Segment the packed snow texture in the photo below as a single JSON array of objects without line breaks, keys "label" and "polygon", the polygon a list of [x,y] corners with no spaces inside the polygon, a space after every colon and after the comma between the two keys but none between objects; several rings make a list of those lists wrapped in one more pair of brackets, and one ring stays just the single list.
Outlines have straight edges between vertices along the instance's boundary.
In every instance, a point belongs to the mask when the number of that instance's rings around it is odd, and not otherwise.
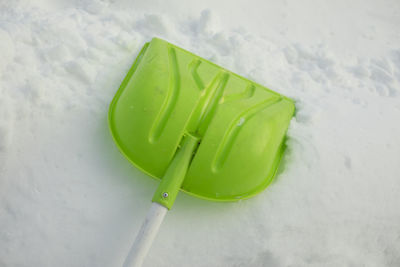
[{"label": "packed snow texture", "polygon": [[226,1],[69,1],[65,0],[0,1],[0,266],[77,266],[120,266],[145,215],[157,183],[135,168],[120,154],[109,133],[107,122],[108,105],[143,44],[156,35],[296,100],[297,112],[288,132],[288,148],[276,181],[265,191],[252,199],[233,203],[215,203],[197,199],[181,193],[167,217],[145,262],[146,266],[400,266],[400,1],[389,1]]}]

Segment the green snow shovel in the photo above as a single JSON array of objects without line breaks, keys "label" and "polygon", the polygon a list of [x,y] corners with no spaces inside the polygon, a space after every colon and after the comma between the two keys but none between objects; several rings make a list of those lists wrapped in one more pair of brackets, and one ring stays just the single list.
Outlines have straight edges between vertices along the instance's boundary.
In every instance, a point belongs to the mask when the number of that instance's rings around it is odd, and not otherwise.
[{"label": "green snow shovel", "polygon": [[265,189],[273,179],[283,153],[285,136],[287,129],[295,108],[292,100],[220,67],[208,61],[158,38],[154,38],[150,42],[145,44],[121,85],[110,106],[109,115],[109,125],[113,137],[120,150],[132,164],[149,175],[161,181],[153,197],[153,204],[125,261],[124,267],[141,266],[167,210],[172,207],[179,190],[200,198],[217,201],[234,201],[251,197]]}]

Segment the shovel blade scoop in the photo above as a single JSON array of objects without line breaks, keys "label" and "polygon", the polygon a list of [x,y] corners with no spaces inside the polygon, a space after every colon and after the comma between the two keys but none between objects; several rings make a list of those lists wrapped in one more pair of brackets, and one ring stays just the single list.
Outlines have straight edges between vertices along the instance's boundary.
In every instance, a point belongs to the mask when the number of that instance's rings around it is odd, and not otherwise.
[{"label": "shovel blade scoop", "polygon": [[198,197],[218,201],[233,201],[253,196],[267,187],[274,177],[283,153],[285,135],[295,108],[292,100],[220,67],[191,53],[158,38],[154,38],[143,47],[136,60],[121,85],[110,106],[109,115],[109,124],[112,135],[120,150],[133,165],[155,178],[161,180],[186,135],[196,136],[199,141],[197,148],[194,152],[188,170],[181,186],[181,190]]}]

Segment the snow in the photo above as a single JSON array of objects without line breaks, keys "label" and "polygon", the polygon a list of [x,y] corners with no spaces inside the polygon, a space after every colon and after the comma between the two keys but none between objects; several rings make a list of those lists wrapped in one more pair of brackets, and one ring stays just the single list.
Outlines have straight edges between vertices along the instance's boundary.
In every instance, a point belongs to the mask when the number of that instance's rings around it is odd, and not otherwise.
[{"label": "snow", "polygon": [[173,209],[169,212],[144,266],[400,266],[400,260],[400,30],[400,4],[397,0],[337,1],[211,1],[112,1],[20,0],[0,1],[0,266],[121,266],[148,208],[157,183],[133,167],[118,151],[109,133],[106,120],[108,105],[142,45],[154,36],[163,38],[296,100],[297,113],[290,126],[287,152],[277,179],[267,190],[252,199],[235,203],[214,203],[179,194]]}]

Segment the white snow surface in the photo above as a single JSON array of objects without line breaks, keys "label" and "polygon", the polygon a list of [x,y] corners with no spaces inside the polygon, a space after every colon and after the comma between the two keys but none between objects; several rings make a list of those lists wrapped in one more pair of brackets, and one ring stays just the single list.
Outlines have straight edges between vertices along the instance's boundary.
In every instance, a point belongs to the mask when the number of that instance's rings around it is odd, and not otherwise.
[{"label": "white snow surface", "polygon": [[290,124],[288,146],[278,177],[273,184],[255,198],[235,203],[213,203],[181,193],[166,219],[145,262],[147,266],[400,266],[400,4],[399,0],[277,1],[176,1],[133,1],[1,0],[0,5],[0,266],[80,266],[121,266],[150,204],[150,199],[158,183],[135,168],[120,154],[110,135],[107,124],[108,105],[143,44],[156,35],[296,100],[297,113]]}]

